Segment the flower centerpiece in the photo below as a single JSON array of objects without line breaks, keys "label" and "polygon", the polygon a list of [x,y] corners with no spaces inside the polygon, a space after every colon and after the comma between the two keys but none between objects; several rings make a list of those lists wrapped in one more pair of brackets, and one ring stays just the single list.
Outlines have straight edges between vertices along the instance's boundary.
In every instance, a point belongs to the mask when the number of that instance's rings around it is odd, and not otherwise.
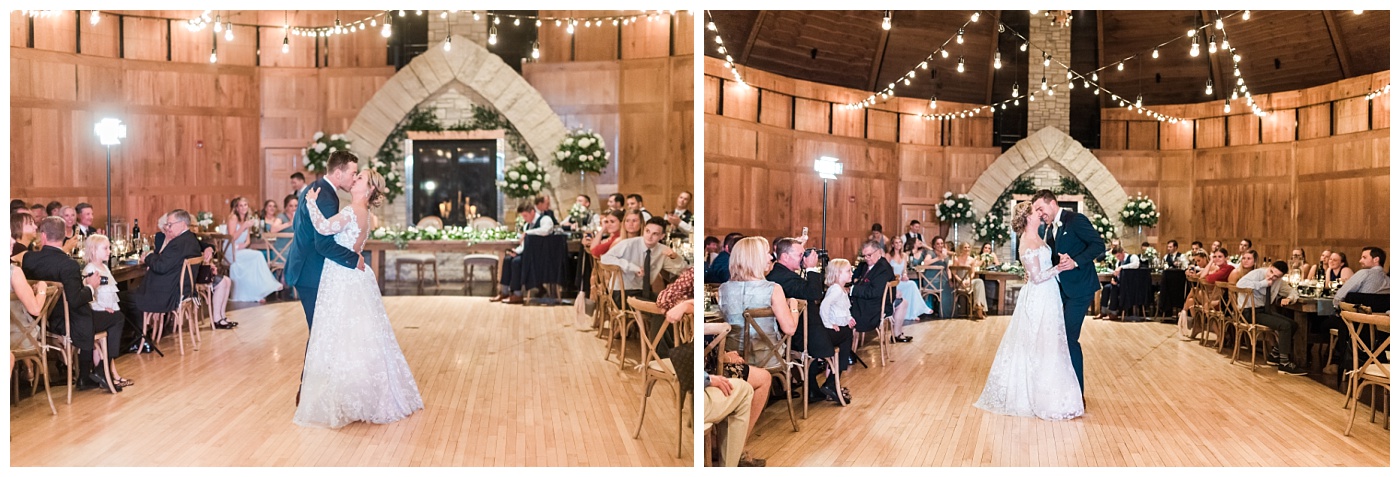
[{"label": "flower centerpiece", "polygon": [[1137,196],[1129,199],[1119,214],[1120,221],[1126,226],[1139,228],[1139,233],[1141,233],[1141,227],[1153,227],[1159,222],[1159,215],[1154,202],[1149,198],[1140,194]]},{"label": "flower centerpiece", "polygon": [[953,226],[953,242],[957,242],[957,233],[958,225],[974,223],[975,218],[972,208],[971,200],[964,194],[958,194],[955,196],[950,192],[945,192],[942,202],[937,206],[936,213],[938,219],[942,222],[948,223]]},{"label": "flower centerpiece", "polygon": [[534,196],[551,187],[548,174],[538,165],[534,162],[524,158],[520,158],[504,171],[504,180],[497,182],[504,194],[511,198],[526,198]]},{"label": "flower centerpiece", "polygon": [[1119,237],[1115,225],[1109,217],[1098,214],[1093,214],[1091,218],[1091,222],[1095,230],[1099,233],[1106,243]]},{"label": "flower centerpiece", "polygon": [[213,224],[214,217],[212,213],[208,211],[200,211],[196,213],[196,223],[200,228],[206,229]]},{"label": "flower centerpiece", "polygon": [[327,136],[323,131],[318,131],[313,136],[311,144],[302,150],[303,154],[303,165],[308,171],[324,175],[327,171],[327,163],[330,155],[338,151],[350,149],[351,143],[342,134],[334,134]]},{"label": "flower centerpiece", "polygon": [[481,229],[475,229],[471,227],[448,226],[441,229],[430,227],[421,229],[411,226],[403,229],[395,227],[380,227],[373,230],[370,234],[370,238],[376,240],[392,240],[398,249],[406,249],[410,241],[446,240],[473,243],[488,241],[508,241],[519,240],[520,235],[506,227],[497,227]]},{"label": "flower centerpiece", "polygon": [[975,227],[975,231],[978,239],[984,242],[989,242],[993,243],[1004,242],[1009,238],[1010,231],[1001,214],[995,213],[990,213],[978,221]]},{"label": "flower centerpiece", "polygon": [[1140,255],[1140,258],[1143,264],[1148,265],[1156,264],[1159,259],[1159,252],[1153,247],[1149,246],[1144,249]]},{"label": "flower centerpiece", "polygon": [[581,234],[582,230],[588,226],[593,214],[589,208],[576,202],[571,207],[568,214],[568,218],[574,225],[573,229],[576,234]]},{"label": "flower centerpiece", "polygon": [[611,155],[605,148],[605,144],[601,136],[589,130],[580,129],[572,132],[560,143],[554,154],[554,162],[564,173],[601,173],[606,166]]},{"label": "flower centerpiece", "polygon": [[1002,272],[1015,274],[1024,277],[1025,275],[1025,269],[1019,261],[1013,261],[1002,264],[999,268],[999,271]]}]

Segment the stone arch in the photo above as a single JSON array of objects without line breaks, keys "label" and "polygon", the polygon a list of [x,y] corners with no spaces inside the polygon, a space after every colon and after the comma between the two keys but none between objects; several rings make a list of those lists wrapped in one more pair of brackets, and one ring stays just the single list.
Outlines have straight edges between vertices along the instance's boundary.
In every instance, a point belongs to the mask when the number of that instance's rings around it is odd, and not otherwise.
[{"label": "stone arch", "polygon": [[1117,180],[1091,152],[1065,133],[1053,127],[1047,127],[1018,142],[995,160],[981,175],[969,191],[968,195],[976,211],[987,212],[999,196],[1020,175],[1035,168],[1044,162],[1049,161],[1079,180],[1110,216],[1117,222],[1117,211],[1121,210],[1129,198]]},{"label": "stone arch", "polygon": [[513,124],[553,180],[556,194],[569,197],[576,193],[577,183],[566,180],[552,161],[552,153],[568,133],[563,123],[540,94],[521,76],[484,47],[461,35],[453,35],[453,48],[449,51],[435,45],[415,58],[386,82],[361,109],[345,134],[352,143],[352,151],[361,158],[371,158],[407,113],[420,103],[454,87],[474,93]]}]

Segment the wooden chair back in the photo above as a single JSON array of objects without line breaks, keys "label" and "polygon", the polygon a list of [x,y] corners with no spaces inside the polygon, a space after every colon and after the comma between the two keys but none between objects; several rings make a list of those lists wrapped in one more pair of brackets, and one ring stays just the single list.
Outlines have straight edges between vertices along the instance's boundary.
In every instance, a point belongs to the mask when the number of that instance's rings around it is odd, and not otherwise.
[{"label": "wooden chair back", "polygon": [[[27,312],[22,311],[26,316],[16,317],[12,307],[11,319],[12,327],[24,333],[19,349],[11,349],[16,362],[31,362],[36,379],[42,379],[47,401],[51,409],[51,414],[56,415],[56,408],[53,402],[49,382],[48,350],[57,348],[46,344],[48,316],[63,298],[60,282],[30,281],[31,289],[34,284],[44,283],[46,296],[42,304],[39,315],[30,320]],[[15,381],[14,389],[16,402],[18,399],[18,381]],[[38,387],[37,381],[31,392],[31,397]],[[12,302],[19,300],[12,291]]]},{"label": "wooden chair back", "polygon": [[791,386],[791,368],[795,364],[788,359],[791,345],[791,335],[786,335],[776,338],[768,334],[757,324],[756,319],[761,318],[777,318],[771,307],[746,310],[743,315],[745,321],[743,333],[743,354],[746,362],[753,362],[751,355],[754,347],[750,345],[755,339],[765,343],[778,359],[778,364],[764,368],[778,378],[783,385],[783,392],[786,397],[790,419],[795,433],[799,428],[792,399]]},{"label": "wooden chair back", "polygon": [[947,268],[951,278],[955,279],[958,283],[957,287],[960,291],[964,289],[971,290],[971,280],[973,277],[973,271],[972,267],[966,266],[950,265]]},{"label": "wooden chair back", "polygon": [[[1388,354],[1391,339],[1388,332],[1382,342],[1378,344],[1373,344],[1377,329],[1389,329],[1391,320],[1389,315],[1368,314],[1343,311],[1340,315],[1346,324],[1351,338],[1353,363],[1357,363],[1356,367],[1362,378],[1385,383],[1390,383],[1390,366]],[[1371,328],[1371,339],[1362,336],[1362,331],[1369,324]]]},{"label": "wooden chair back", "polygon": [[441,230],[443,227],[443,223],[442,219],[436,216],[425,216],[417,222],[416,228],[423,229],[428,227],[432,227]]},{"label": "wooden chair back", "polygon": [[472,220],[472,229],[493,229],[501,226],[501,223],[490,217],[478,217]]},{"label": "wooden chair back", "polygon": [[[662,320],[654,336],[648,338],[648,324],[644,314],[648,313],[658,315],[664,315],[664,311],[659,308],[655,302],[646,301],[636,297],[627,297],[629,314],[638,327],[640,340],[643,344],[642,359],[641,364],[643,368],[649,367],[652,362],[669,362],[669,358],[662,358],[656,351],[667,330],[673,325],[667,320]],[[667,368],[674,375],[674,368]]]},{"label": "wooden chair back", "polygon": [[[280,232],[276,233],[266,233],[262,236],[267,242],[271,254],[269,266],[274,269],[280,269],[284,267],[287,261],[287,256],[290,250],[294,234],[286,232]],[[277,246],[277,239],[286,239],[286,242],[280,247]]]}]

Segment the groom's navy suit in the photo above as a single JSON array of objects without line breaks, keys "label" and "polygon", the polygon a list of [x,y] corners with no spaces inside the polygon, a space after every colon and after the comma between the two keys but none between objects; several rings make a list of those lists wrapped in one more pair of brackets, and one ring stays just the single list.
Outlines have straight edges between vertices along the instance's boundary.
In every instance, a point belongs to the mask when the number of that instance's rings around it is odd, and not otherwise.
[{"label": "groom's navy suit", "polygon": [[[293,239],[285,269],[286,282],[295,288],[302,303],[309,329],[313,323],[314,310],[323,268],[327,258],[348,268],[356,268],[361,256],[335,242],[334,237],[318,233],[311,221],[308,205],[317,206],[323,217],[331,217],[339,212],[339,201],[334,186],[323,178],[308,185],[298,195],[299,207],[293,220]],[[321,190],[315,204],[306,204],[305,193],[312,188]]]},{"label": "groom's navy suit", "polygon": [[[1059,253],[1068,254],[1078,267],[1062,272],[1058,276],[1060,284],[1069,354],[1082,391],[1084,387],[1083,355],[1079,340],[1084,319],[1094,294],[1101,286],[1092,260],[1104,253],[1105,246],[1101,236],[1093,227],[1088,218],[1081,214],[1061,208],[1059,215],[1060,225],[1057,230],[1053,227],[1054,217],[1049,224],[1043,224],[1040,232],[1047,240],[1053,251],[1052,262],[1058,266],[1060,260]],[[1046,227],[1056,231],[1047,237]]]}]

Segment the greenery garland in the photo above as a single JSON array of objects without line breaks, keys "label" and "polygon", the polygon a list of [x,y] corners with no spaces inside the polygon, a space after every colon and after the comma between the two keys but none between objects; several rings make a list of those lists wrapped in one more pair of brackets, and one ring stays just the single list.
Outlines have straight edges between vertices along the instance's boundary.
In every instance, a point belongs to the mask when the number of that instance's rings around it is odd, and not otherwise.
[{"label": "greenery garland", "polygon": [[507,143],[516,154],[538,163],[533,151],[510,121],[494,110],[480,105],[473,105],[471,121],[461,121],[445,128],[441,124],[436,115],[436,109],[431,107],[415,108],[408,113],[388,136],[377,152],[371,166],[388,179],[386,199],[391,202],[404,193],[405,189],[401,176],[402,160],[405,156],[401,146],[409,131],[425,132],[492,130],[500,129],[505,131]]}]

